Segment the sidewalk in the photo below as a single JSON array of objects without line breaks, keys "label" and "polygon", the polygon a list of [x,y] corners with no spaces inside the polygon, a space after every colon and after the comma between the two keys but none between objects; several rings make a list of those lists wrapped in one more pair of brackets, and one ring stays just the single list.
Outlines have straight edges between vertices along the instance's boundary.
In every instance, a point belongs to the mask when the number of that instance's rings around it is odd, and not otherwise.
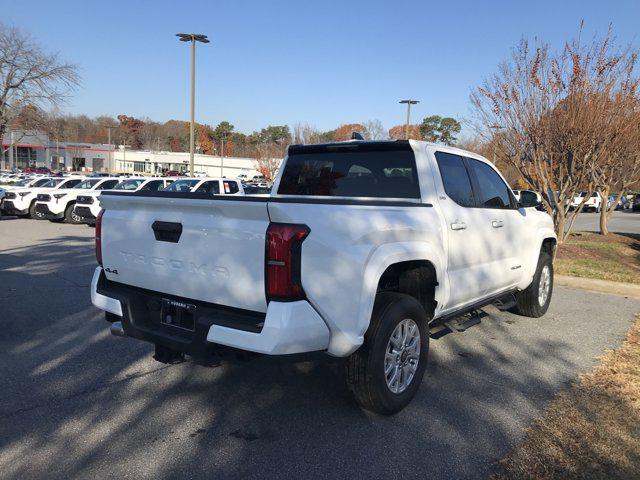
[{"label": "sidewalk", "polygon": [[640,299],[640,285],[633,284],[629,283],[615,282],[603,280],[569,276],[559,275],[554,275],[554,283],[558,286],[563,286],[602,293],[611,294]]}]

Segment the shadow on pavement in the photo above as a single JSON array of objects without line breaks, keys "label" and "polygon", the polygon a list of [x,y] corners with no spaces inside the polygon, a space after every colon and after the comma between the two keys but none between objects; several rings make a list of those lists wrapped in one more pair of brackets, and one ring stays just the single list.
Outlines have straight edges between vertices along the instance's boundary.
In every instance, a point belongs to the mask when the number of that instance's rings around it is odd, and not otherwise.
[{"label": "shadow on pavement", "polygon": [[396,478],[400,477],[483,478],[490,472],[493,460],[502,457],[549,398],[582,368],[576,359],[578,343],[553,336],[553,318],[547,320],[545,334],[530,336],[531,320],[491,310],[478,327],[432,341],[430,362],[421,391],[409,407],[394,417],[377,417],[357,408],[344,385],[341,360],[336,359],[290,364],[271,359],[258,359],[245,364],[207,368],[190,363],[168,366],[151,361],[151,345],[110,336],[101,312],[90,305],[88,288],[95,263],[89,231],[87,235],[65,236],[25,248],[0,250],[0,276],[2,311],[0,318],[0,469],[4,478],[179,477],[197,478],[306,477]]}]

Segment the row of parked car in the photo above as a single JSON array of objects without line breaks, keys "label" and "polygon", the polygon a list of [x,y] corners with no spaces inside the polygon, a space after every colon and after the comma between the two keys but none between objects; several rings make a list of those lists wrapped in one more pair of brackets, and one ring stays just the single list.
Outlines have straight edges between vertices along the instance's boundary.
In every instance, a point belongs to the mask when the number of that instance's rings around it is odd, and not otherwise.
[{"label": "row of parked car", "polygon": [[[591,193],[583,191],[575,195],[570,204],[570,209],[574,210],[578,208],[582,205],[582,211],[599,213],[605,205],[601,194],[597,192]],[[622,210],[631,209],[635,212],[640,211],[640,194],[635,194],[629,193],[624,195],[609,195],[606,204],[606,209],[609,209],[615,203],[615,210]],[[542,199],[540,193],[529,190],[513,190],[514,194],[519,202],[522,198],[525,200],[536,198],[537,203],[542,204]]]},{"label": "row of parked car", "polygon": [[57,222],[95,224],[96,218],[101,209],[100,200],[100,193],[106,190],[120,191],[124,194],[142,191],[195,192],[207,195],[223,195],[266,194],[270,190],[253,185],[244,185],[240,180],[206,177],[188,178],[133,177],[129,178],[96,176],[88,177],[73,175],[62,177],[34,176],[0,189],[0,212],[4,215],[26,217]]}]

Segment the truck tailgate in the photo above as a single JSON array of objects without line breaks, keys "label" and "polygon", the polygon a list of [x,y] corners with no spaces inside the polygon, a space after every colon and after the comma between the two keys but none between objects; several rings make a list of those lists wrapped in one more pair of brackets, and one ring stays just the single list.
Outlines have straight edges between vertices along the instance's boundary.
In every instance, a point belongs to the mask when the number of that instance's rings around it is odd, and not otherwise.
[{"label": "truck tailgate", "polygon": [[236,200],[200,199],[108,194],[101,196],[101,203],[105,210],[102,222],[102,247],[103,265],[108,280],[157,292],[220,305],[262,312],[266,311],[264,279],[265,234],[269,221],[266,199],[253,200],[243,196]]}]

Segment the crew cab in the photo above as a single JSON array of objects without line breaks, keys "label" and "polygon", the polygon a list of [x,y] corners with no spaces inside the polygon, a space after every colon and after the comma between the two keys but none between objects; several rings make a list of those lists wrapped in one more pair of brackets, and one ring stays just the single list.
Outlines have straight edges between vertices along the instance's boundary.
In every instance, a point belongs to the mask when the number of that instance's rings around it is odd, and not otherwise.
[{"label": "crew cab", "polygon": [[[74,208],[74,214],[80,219],[78,223],[84,223],[89,225],[93,225],[97,216],[101,209],[100,196],[103,190],[90,190],[77,196]],[[137,177],[123,180],[119,177],[120,182],[112,190],[128,193],[139,191],[156,191],[164,189],[174,181],[172,180],[163,178],[149,177]]]},{"label": "crew cab", "polygon": [[9,215],[26,217],[30,217],[36,219],[42,219],[45,217],[35,209],[38,194],[50,194],[65,191],[74,187],[82,181],[84,177],[46,177],[27,187],[14,189],[6,192],[5,197],[2,203],[2,211],[4,215]]},{"label": "crew cab", "polygon": [[431,333],[438,329],[464,329],[468,324],[463,316],[491,303],[527,317],[540,317],[547,311],[552,295],[556,237],[550,215],[518,202],[496,167],[481,156],[460,149],[418,141],[355,141],[289,147],[269,196],[225,196],[186,191],[137,192],[126,196],[112,190],[101,195],[104,210],[98,217],[96,228],[97,267],[91,284],[92,303],[106,312],[112,333],[154,343],[156,361],[176,362],[188,355],[197,359],[230,352],[250,352],[267,355],[288,355],[318,352],[345,358],[346,379],[357,401],[367,410],[389,415],[405,407],[417,392],[425,373]]},{"label": "crew cab", "polygon": [[40,215],[49,220],[55,222],[80,223],[82,219],[74,211],[77,196],[90,191],[101,191],[114,188],[121,180],[120,178],[108,177],[94,177],[83,180],[71,189],[65,189],[64,191],[43,193],[38,194],[35,207],[35,211]]},{"label": "crew cab", "polygon": [[244,195],[244,190],[242,185],[239,181],[224,178],[202,177],[196,178],[182,178],[178,179],[164,190],[166,192],[173,192],[180,193],[189,192],[202,193],[210,195]]}]

